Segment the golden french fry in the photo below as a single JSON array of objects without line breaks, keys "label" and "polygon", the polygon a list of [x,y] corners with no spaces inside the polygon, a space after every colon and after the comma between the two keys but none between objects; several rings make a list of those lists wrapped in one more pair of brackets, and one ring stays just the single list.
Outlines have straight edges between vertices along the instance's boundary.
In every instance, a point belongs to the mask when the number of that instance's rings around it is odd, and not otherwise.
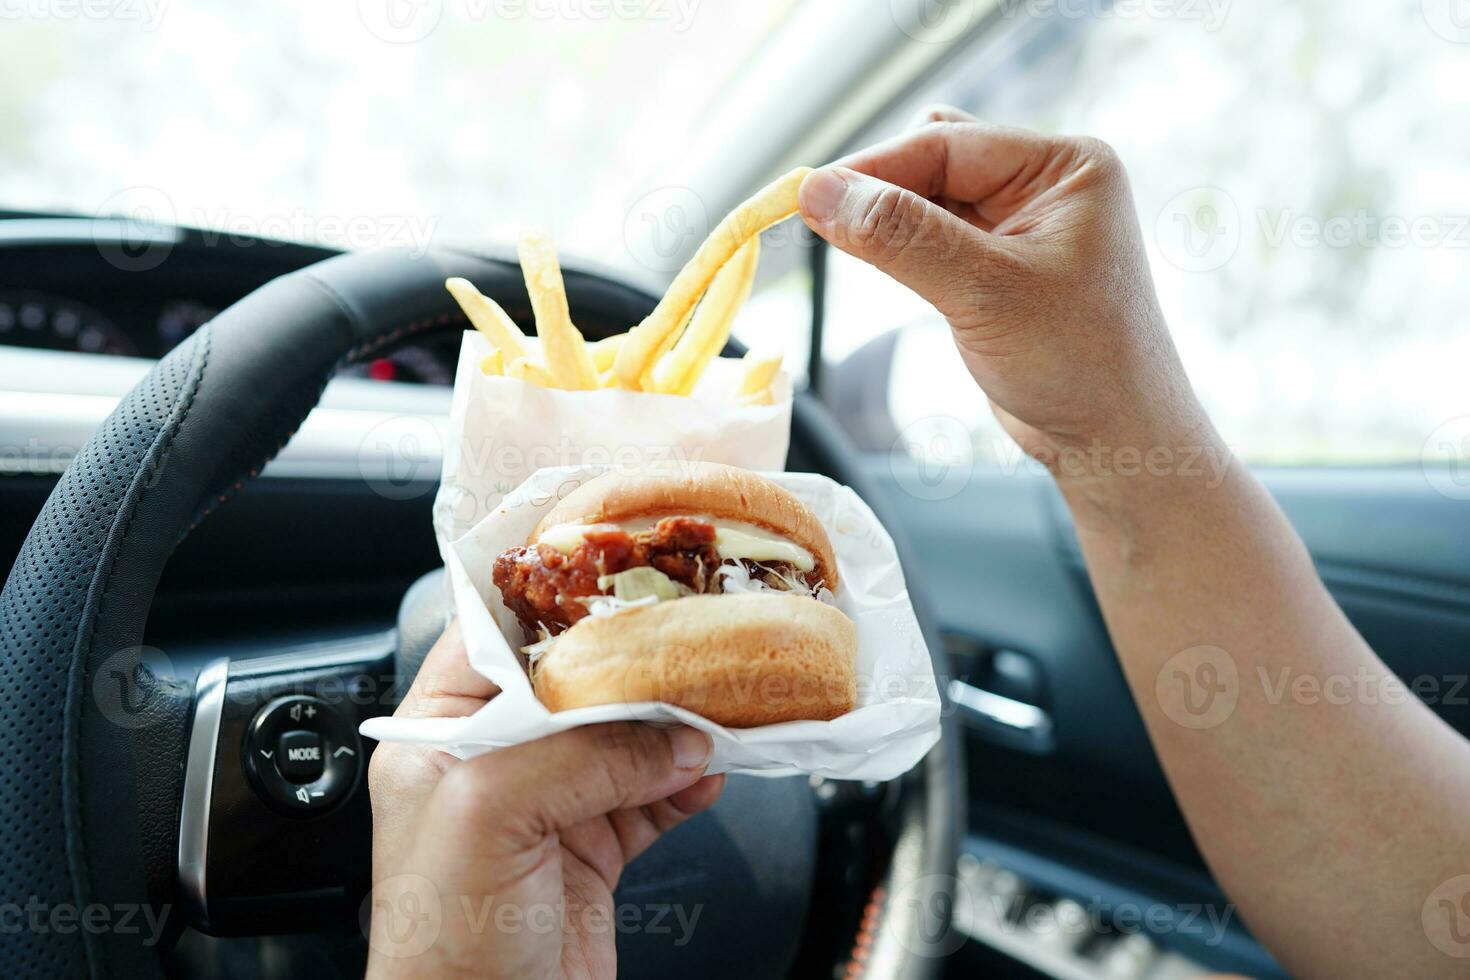
[{"label": "golden french fry", "polygon": [[482,373],[488,376],[499,376],[505,374],[504,354],[497,348],[492,354],[482,359],[480,366]]},{"label": "golden french fry", "polygon": [[661,358],[655,366],[653,390],[665,393],[689,395],[706,369],[719,354],[728,340],[733,320],[750,293],[758,266],[760,245],[758,237],[750,239],[718,273],[694,313],[691,323],[667,356]]},{"label": "golden french fry", "polygon": [[571,321],[563,279],[554,244],[549,234],[540,230],[525,230],[518,238],[518,252],[547,367],[558,387],[570,390],[585,390],[597,387],[597,373],[583,337]]},{"label": "golden french fry", "polygon": [[619,351],[614,364],[619,384],[625,387],[636,388],[661,349],[665,349],[670,335],[677,332],[719,271],[745,243],[768,227],[796,213],[799,186],[812,169],[803,167],[792,171],[768,185],[727,215],[701,245],[693,257],[679,273],[652,313],[633,329]]},{"label": "golden french fry", "polygon": [[742,360],[746,366],[744,375],[736,391],[737,396],[749,396],[756,395],[768,388],[780,369],[782,358],[781,354],[758,354],[754,351],[749,351]]},{"label": "golden french fry", "polygon": [[595,368],[600,375],[606,373],[612,366],[618,350],[626,339],[627,333],[612,336],[589,344],[588,348]]},{"label": "golden french fry", "polygon": [[[654,374],[657,364],[669,353],[686,331],[695,313],[692,309],[688,318],[681,324],[677,330],[668,334],[647,363],[643,372],[640,376],[638,386],[640,390],[651,392],[656,391]],[[616,373],[616,362],[613,369]]]},{"label": "golden french fry", "polygon": [[505,370],[508,376],[533,383],[545,388],[554,388],[558,387],[553,376],[547,368],[534,360],[523,356],[510,361]]},{"label": "golden french fry", "polygon": [[617,387],[617,380],[613,370],[610,365],[608,368],[600,372],[599,377],[599,385],[603,388],[613,388]]},{"label": "golden french fry", "polygon": [[466,314],[472,325],[488,338],[491,344],[502,353],[507,360],[529,356],[524,336],[514,322],[498,304],[484,295],[466,279],[455,277],[446,280],[445,286]]}]

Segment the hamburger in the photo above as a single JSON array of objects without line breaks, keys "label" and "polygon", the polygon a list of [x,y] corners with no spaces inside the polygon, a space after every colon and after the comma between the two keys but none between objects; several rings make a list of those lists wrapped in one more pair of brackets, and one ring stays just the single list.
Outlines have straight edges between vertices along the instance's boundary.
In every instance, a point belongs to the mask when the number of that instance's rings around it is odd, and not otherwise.
[{"label": "hamburger", "polygon": [[856,699],[856,627],[833,601],[840,579],[828,534],[810,510],[790,491],[753,472],[714,463],[680,463],[631,474],[607,473],[590,480],[566,496],[542,518],[524,545],[506,550],[494,561],[493,580],[504,602],[535,641],[523,648],[536,697],[552,711],[611,703],[661,701],[684,707],[726,727],[743,728],[795,720],[828,720],[853,709]]}]

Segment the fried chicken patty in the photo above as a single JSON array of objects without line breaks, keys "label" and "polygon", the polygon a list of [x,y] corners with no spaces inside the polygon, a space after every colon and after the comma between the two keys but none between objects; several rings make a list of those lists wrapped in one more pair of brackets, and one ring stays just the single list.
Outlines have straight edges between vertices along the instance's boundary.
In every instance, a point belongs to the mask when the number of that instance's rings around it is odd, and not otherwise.
[{"label": "fried chicken patty", "polygon": [[[599,577],[649,565],[696,593],[720,593],[722,589],[717,571],[723,562],[714,545],[716,530],[711,523],[685,517],[665,517],[647,530],[633,533],[612,527],[589,531],[575,550],[567,555],[547,545],[522,546],[506,550],[497,557],[491,575],[507,606],[527,629],[534,632],[540,626],[555,635],[589,614],[586,598],[605,594],[598,584]],[[792,577],[805,585],[805,579],[788,566],[745,562],[746,570],[757,576]]]}]

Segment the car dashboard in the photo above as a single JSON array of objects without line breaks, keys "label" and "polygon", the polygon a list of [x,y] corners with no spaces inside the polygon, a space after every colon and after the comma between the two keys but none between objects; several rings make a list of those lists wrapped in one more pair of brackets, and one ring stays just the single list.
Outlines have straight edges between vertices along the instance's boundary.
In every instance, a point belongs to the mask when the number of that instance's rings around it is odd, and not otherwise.
[{"label": "car dashboard", "polygon": [[[288,643],[368,635],[391,626],[401,595],[416,578],[439,564],[429,517],[441,459],[438,439],[447,415],[461,334],[450,329],[414,338],[338,371],[311,416],[286,449],[220,513],[179,544],[160,584],[145,638],[186,674],[211,657],[266,655]],[[0,212],[0,447],[0,551],[6,572],[61,471],[115,404],[164,355],[222,310],[272,279],[338,254],[330,249],[221,232],[56,215]]]}]

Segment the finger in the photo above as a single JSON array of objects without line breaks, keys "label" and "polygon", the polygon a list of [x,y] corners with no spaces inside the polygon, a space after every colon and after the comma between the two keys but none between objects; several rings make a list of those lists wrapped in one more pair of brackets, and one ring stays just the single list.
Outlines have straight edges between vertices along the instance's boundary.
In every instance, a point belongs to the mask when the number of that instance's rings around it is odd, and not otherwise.
[{"label": "finger", "polygon": [[936,121],[845,157],[836,164],[908,189],[925,198],[947,197],[958,201],[978,203],[1001,194],[1007,189],[1025,185],[1065,148],[1067,141],[1018,128],[1002,127],[976,121]]},{"label": "finger", "polygon": [[977,117],[956,107],[943,104],[938,104],[927,107],[920,112],[911,128],[916,128],[932,122],[978,122]]},{"label": "finger", "polygon": [[670,797],[641,806],[617,810],[602,818],[587,821],[561,831],[561,843],[576,857],[594,870],[613,888],[623,868],[646,850],[663,834],[713,805],[723,789],[725,778],[723,774],[703,777],[691,786]]},{"label": "finger", "polygon": [[499,688],[472,667],[469,662],[457,619],[448,626],[431,649],[395,713],[399,717],[456,717],[471,714],[499,692]]},{"label": "finger", "polygon": [[487,834],[511,850],[530,848],[551,834],[585,820],[670,797],[697,782],[711,757],[710,737],[686,726],[663,730],[631,721],[582,727],[481,755],[451,768],[435,792],[439,802],[453,811],[447,825],[462,825],[468,833]]},{"label": "finger", "polygon": [[622,862],[628,863],[645,851],[659,836],[709,808],[716,802],[724,787],[725,775],[703,776],[692,785],[669,797],[640,807],[616,811],[608,816],[620,845]]},{"label": "finger", "polygon": [[971,285],[986,282],[986,267],[1000,248],[989,235],[942,207],[906,189],[844,168],[834,167],[815,171],[802,185],[799,199],[803,218],[814,231],[831,244],[889,274],[933,304],[945,316],[954,319],[968,312],[962,308],[972,303]]}]

